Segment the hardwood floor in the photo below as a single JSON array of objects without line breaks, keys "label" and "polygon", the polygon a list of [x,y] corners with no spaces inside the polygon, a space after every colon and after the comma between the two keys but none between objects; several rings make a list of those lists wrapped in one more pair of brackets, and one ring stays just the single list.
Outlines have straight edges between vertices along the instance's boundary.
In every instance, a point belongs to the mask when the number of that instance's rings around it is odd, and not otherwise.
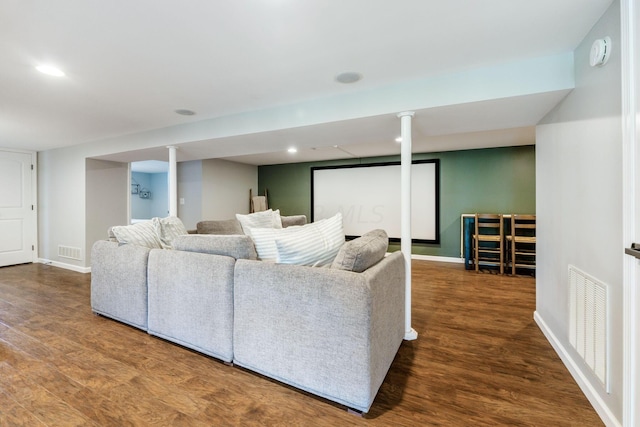
[{"label": "hardwood floor", "polygon": [[511,277],[465,271],[463,265],[416,261],[414,265],[413,300],[413,326],[419,334],[417,341],[404,341],[369,413],[362,418],[347,413],[345,408],[244,370],[195,353],[109,319],[93,315],[89,304],[90,276],[39,264],[0,268],[0,426],[127,426],[131,425],[194,426],[343,426],[358,425],[383,426],[603,426],[596,414],[532,319],[535,303],[535,278]]}]

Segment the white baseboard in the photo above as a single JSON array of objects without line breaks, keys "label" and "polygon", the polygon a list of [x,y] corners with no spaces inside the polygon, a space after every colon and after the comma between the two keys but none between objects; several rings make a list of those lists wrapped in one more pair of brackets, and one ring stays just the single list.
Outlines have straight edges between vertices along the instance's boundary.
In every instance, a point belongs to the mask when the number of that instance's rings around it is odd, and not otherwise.
[{"label": "white baseboard", "polygon": [[81,273],[91,273],[91,267],[81,267],[70,264],[58,262],[59,261],[53,261],[46,259],[38,258],[37,262],[43,264],[49,265]]},{"label": "white baseboard", "polygon": [[459,263],[463,263],[465,262],[463,258],[451,257],[438,256],[426,255],[412,254],[412,259],[418,260],[435,261],[440,262]]},{"label": "white baseboard", "polygon": [[558,339],[548,326],[536,310],[534,313],[534,319],[537,324],[560,358],[576,382],[606,426],[611,427],[622,427],[621,423],[615,416],[586,377],[579,366],[564,346]]}]

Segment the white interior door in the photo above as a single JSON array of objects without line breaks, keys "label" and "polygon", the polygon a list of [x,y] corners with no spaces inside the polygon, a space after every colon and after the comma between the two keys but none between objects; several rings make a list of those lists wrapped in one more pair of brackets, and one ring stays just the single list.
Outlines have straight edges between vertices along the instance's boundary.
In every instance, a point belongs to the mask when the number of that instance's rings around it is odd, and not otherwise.
[{"label": "white interior door", "polygon": [[32,198],[32,155],[27,153],[0,151],[0,266],[4,266],[32,262],[34,258],[34,249],[36,232],[35,215]]}]

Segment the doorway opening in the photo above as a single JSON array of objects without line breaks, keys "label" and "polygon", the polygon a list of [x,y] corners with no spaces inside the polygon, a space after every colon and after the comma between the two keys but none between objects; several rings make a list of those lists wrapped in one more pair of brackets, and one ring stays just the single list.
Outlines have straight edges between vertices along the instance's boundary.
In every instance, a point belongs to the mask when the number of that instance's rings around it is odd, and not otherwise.
[{"label": "doorway opening", "polygon": [[149,160],[150,161],[131,162],[131,169],[130,215],[131,223],[147,220],[156,217],[165,217],[169,214],[168,191],[168,170],[169,166],[168,162]]}]

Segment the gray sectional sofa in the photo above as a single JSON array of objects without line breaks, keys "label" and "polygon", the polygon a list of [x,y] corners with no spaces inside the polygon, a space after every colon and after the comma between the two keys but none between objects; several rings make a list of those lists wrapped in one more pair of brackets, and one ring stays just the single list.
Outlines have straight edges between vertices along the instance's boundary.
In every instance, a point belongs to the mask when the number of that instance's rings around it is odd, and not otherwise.
[{"label": "gray sectional sofa", "polygon": [[[235,364],[362,412],[368,411],[404,337],[404,264],[402,254],[394,253],[385,257],[388,240],[384,231],[377,230],[344,244],[331,267],[311,267],[258,261],[251,237],[243,235],[184,235],[173,239],[173,249],[150,249],[109,241],[96,241],[92,253],[92,278],[91,299],[93,311],[144,330],[149,333],[229,363]],[[231,224],[210,224],[223,229]],[[204,231],[207,224],[201,224],[200,231]]]}]

